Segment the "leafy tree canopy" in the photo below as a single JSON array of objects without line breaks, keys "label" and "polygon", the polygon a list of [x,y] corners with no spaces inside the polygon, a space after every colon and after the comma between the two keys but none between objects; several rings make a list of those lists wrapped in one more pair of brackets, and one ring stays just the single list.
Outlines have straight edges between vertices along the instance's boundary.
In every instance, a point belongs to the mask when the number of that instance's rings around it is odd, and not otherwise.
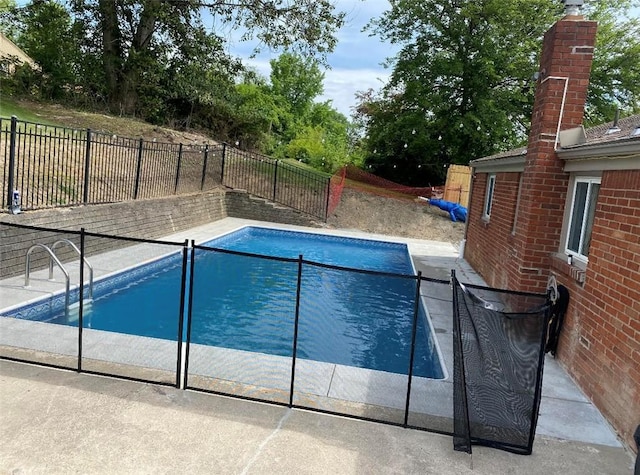
[{"label": "leafy tree canopy", "polygon": [[624,115],[640,113],[640,18],[630,16],[631,8],[640,9],[640,1],[602,0],[598,2],[590,2],[587,6],[586,17],[598,22],[597,40],[587,99],[586,125],[595,125],[612,120],[617,108]]},{"label": "leafy tree canopy", "polygon": [[271,69],[270,79],[273,94],[282,98],[288,105],[290,112],[296,116],[301,117],[308,113],[315,98],[322,94],[324,75],[320,70],[317,62],[312,58],[306,58],[290,53],[284,53],[276,59],[270,61]]},{"label": "leafy tree canopy", "polygon": [[225,2],[186,0],[165,1],[161,0],[71,0],[71,8],[82,31],[83,51],[90,69],[99,64],[107,103],[128,113],[135,113],[141,101],[139,86],[149,82],[148,72],[150,67],[160,73],[172,66],[176,60],[182,64],[197,65],[206,75],[209,64],[221,63],[228,68],[239,67],[225,52],[226,42],[224,36],[208,30],[203,24],[202,15],[205,10],[221,28],[243,28],[243,39],[258,38],[264,46],[272,48],[284,47],[313,56],[317,54],[321,58],[335,46],[336,40],[332,33],[342,24],[343,15],[334,11],[333,5],[327,0],[234,0]]},{"label": "leafy tree canopy", "polygon": [[[382,90],[361,93],[355,119],[366,128],[367,168],[394,180],[419,185],[443,181],[448,163],[461,163],[520,145],[526,139],[533,98],[532,74],[536,71],[543,33],[562,15],[562,4],[554,0],[390,0],[391,8],[369,25],[370,30],[384,40],[401,46],[399,53],[388,61],[392,71],[390,81]],[[609,115],[612,97],[629,110],[637,110],[640,85],[638,78],[640,33],[637,19],[621,19],[633,2],[624,0],[606,0],[595,3],[587,14],[601,22],[589,100],[589,117],[596,119]]]}]

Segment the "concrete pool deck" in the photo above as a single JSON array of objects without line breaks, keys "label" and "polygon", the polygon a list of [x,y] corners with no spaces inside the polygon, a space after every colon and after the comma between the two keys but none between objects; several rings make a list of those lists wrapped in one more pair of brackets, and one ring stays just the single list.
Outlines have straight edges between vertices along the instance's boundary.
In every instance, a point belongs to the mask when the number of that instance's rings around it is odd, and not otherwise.
[{"label": "concrete pool deck", "polygon": [[[607,423],[551,357],[546,359],[543,386],[543,395],[533,456],[521,457],[475,446],[473,457],[453,452],[451,438],[403,429],[218,397],[145,384],[114,380],[6,362],[0,364],[0,444],[0,470],[110,472],[188,471],[215,473],[386,473],[390,472],[463,473],[473,467],[475,473],[546,473],[562,471],[569,473],[626,473],[632,465],[631,455],[623,450]],[[407,243],[416,269],[431,277],[446,279],[454,268],[461,281],[482,284],[480,280],[451,244],[373,235],[354,231],[303,228],[230,218],[170,236],[164,240],[180,242],[187,238],[200,242],[246,225],[267,226]],[[450,329],[436,298],[427,303],[446,364]],[[24,295],[19,281],[0,283],[0,307],[7,307],[32,298]],[[105,262],[95,266],[97,276],[114,271]],[[58,442],[58,447],[71,447],[79,457],[72,457],[64,451],[52,452]],[[47,432],[23,423],[33,419],[47,427]],[[97,424],[103,411],[110,424]],[[79,433],[66,433],[65,424],[75,428]],[[46,463],[45,453],[59,462]],[[149,440],[150,434],[157,432],[158,440]],[[137,259],[154,257],[135,254]],[[118,450],[128,455],[123,458],[117,455]],[[176,423],[181,414],[187,419]],[[150,433],[144,433],[148,420]],[[38,439],[45,439],[41,450]],[[210,413],[205,407],[217,408]]]}]

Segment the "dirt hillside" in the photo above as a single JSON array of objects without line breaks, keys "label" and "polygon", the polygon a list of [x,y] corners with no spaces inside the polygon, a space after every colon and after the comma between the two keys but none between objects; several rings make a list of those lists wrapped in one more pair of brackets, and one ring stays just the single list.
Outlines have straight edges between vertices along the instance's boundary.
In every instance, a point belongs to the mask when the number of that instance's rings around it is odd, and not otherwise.
[{"label": "dirt hillside", "polygon": [[356,229],[367,232],[438,241],[449,242],[457,245],[463,240],[465,224],[459,222],[453,223],[447,213],[422,202],[412,202],[383,197],[367,193],[345,188],[339,205],[333,214],[329,217],[327,224],[333,228]]}]

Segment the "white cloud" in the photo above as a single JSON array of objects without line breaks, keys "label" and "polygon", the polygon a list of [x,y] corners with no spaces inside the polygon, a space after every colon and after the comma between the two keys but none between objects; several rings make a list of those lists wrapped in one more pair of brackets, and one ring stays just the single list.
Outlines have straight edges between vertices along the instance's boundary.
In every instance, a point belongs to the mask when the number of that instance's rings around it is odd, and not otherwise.
[{"label": "white cloud", "polygon": [[371,88],[378,91],[388,80],[389,74],[386,70],[366,68],[358,69],[351,69],[337,68],[325,72],[324,93],[319,99],[319,101],[331,100],[333,107],[346,116],[351,117],[351,109],[356,103],[355,94],[359,91],[365,91]]},{"label": "white cloud", "polygon": [[[398,51],[398,47],[380,42],[378,38],[369,36],[369,32],[362,32],[363,27],[373,19],[378,17],[390,7],[388,0],[338,0],[336,4],[337,10],[347,12],[345,26],[337,32],[338,42],[335,51],[328,56],[327,61],[331,69],[325,70],[324,93],[318,100],[323,101],[330,100],[334,108],[348,117],[351,115],[351,108],[356,104],[355,95],[357,91],[365,91],[371,88],[378,90],[385,84],[391,72],[383,67],[382,63]],[[232,42],[231,53],[241,56],[245,65],[252,67],[268,79],[270,72],[269,60],[278,56],[279,52],[264,51],[255,58],[248,58],[253,47],[251,43],[236,43]]]}]

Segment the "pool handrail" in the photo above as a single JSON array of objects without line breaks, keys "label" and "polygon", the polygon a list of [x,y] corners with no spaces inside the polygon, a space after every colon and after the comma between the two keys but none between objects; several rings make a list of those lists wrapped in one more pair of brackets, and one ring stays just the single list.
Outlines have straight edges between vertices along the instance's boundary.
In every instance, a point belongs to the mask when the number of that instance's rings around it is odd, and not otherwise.
[{"label": "pool handrail", "polygon": [[[68,239],[61,239],[53,243],[51,247],[51,251],[55,256],[55,250],[59,245],[66,244],[76,251],[79,256],[83,256],[78,248],[73,242]],[[89,270],[89,299],[93,299],[93,285],[94,271],[92,265],[83,257],[83,261],[87,266]],[[49,269],[49,278],[52,279],[53,271],[53,260],[50,260]]]},{"label": "pool handrail", "polygon": [[52,266],[51,262],[55,262],[60,268],[64,274],[66,282],[65,293],[65,316],[68,316],[69,306],[70,282],[70,278],[68,272],[50,248],[43,244],[38,243],[31,246],[27,251],[25,265],[25,287],[29,287],[30,281],[30,260],[32,252],[37,248],[42,248],[50,255],[50,268],[49,279],[52,280]]}]

